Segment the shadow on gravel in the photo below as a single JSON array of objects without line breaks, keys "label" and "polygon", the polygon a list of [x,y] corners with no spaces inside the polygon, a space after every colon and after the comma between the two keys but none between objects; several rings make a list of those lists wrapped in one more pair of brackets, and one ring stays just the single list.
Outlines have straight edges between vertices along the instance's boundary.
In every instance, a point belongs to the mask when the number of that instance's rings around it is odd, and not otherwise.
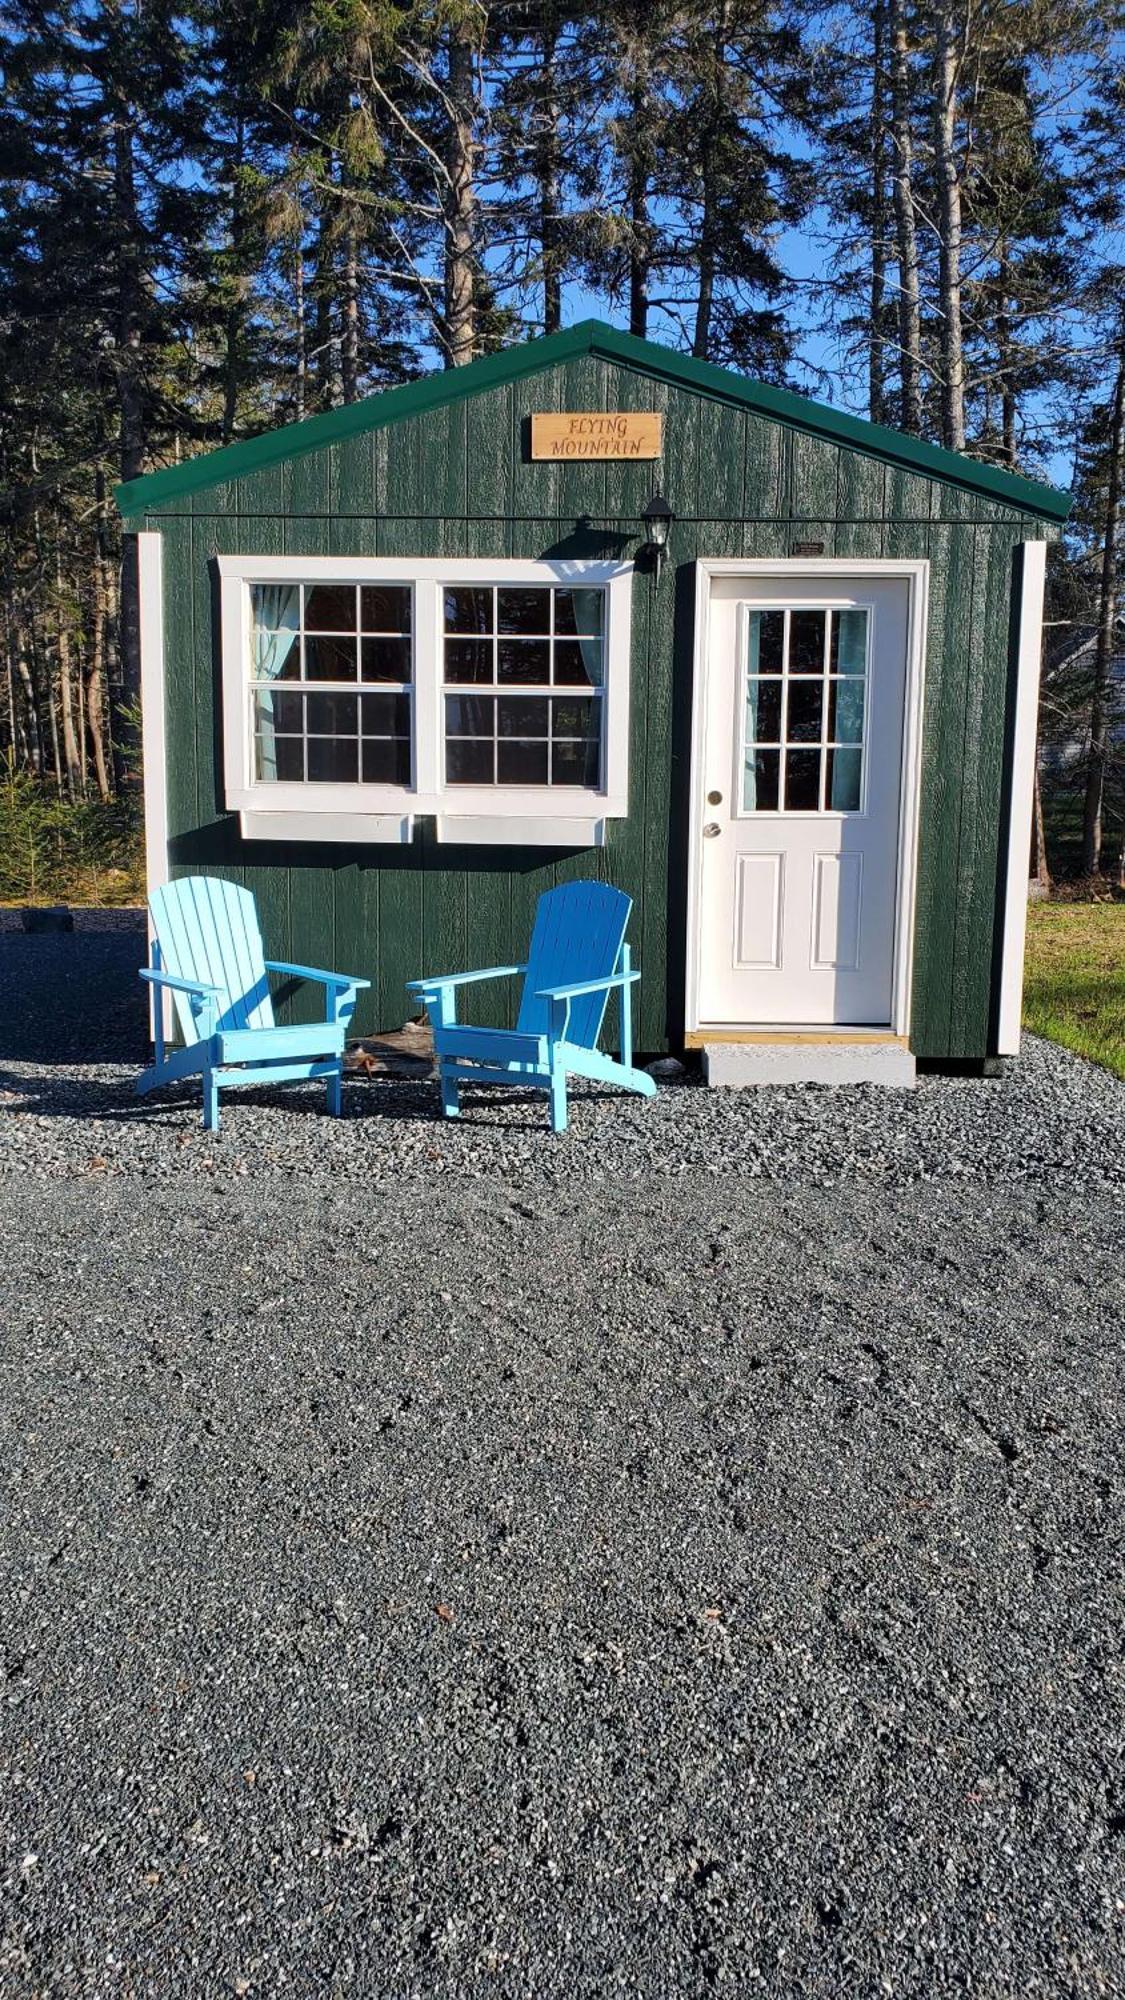
[{"label": "shadow on gravel", "polygon": [[144,925],[101,930],[81,929],[71,933],[28,934],[13,929],[0,932],[0,1060],[34,1062],[47,1066],[144,1061],[147,1041],[146,1003],[138,972],[145,955]]},{"label": "shadow on gravel", "polygon": [[[41,1080],[0,1066],[0,1109],[14,1109],[35,1117],[129,1125],[180,1122],[186,1113],[199,1117],[200,1095],[198,1081],[139,1098],[133,1094],[131,1076],[91,1078],[70,1071],[60,1076],[47,1067]],[[437,1087],[429,1082],[346,1080],[344,1086],[343,1123],[354,1123],[375,1119],[445,1128]],[[545,1132],[549,1132],[544,1099],[540,1093],[504,1090],[503,1101],[468,1097],[460,1125],[493,1133],[526,1131],[529,1114],[541,1116]],[[223,1094],[223,1119],[238,1106],[275,1110],[294,1117],[323,1119],[326,1115],[321,1085],[283,1089],[255,1087]],[[571,1105],[594,1100],[600,1093],[571,1089]]]}]

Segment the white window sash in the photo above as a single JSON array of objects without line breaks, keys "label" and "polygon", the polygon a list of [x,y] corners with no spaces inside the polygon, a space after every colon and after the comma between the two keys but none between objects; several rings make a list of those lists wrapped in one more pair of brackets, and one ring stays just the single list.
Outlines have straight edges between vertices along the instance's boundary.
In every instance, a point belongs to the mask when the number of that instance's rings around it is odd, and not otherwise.
[{"label": "white window sash", "polygon": [[[629,678],[632,563],[552,560],[262,556],[216,556],[220,586],[225,806],[240,814],[244,833],[265,838],[308,818],[308,839],[364,837],[357,830],[369,825],[371,839],[410,839],[415,815],[436,816],[442,841],[498,841],[509,824],[511,840],[556,840],[570,831],[581,845],[604,842],[606,822],[628,813]],[[399,582],[414,592],[413,784],[310,784],[255,780],[250,696],[251,584],[276,582]],[[443,785],[444,725],[442,587],[450,583],[595,587],[605,590],[602,788]]]}]

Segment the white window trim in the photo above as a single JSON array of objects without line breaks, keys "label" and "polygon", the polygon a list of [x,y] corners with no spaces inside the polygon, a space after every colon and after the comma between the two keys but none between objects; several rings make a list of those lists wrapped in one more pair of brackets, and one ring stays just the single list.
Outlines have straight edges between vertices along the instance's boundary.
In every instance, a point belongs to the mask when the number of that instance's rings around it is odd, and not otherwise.
[{"label": "white window trim", "polygon": [[[440,841],[584,846],[604,844],[606,821],[627,816],[632,563],[553,560],[219,555],[225,806],[238,813],[245,838],[409,842],[416,815],[434,816]],[[414,782],[409,788],[379,783],[306,785],[254,782],[247,670],[250,654],[250,584],[272,582],[399,582],[414,590]],[[603,714],[604,788],[443,786],[441,587],[451,583],[597,586],[606,590]]]}]

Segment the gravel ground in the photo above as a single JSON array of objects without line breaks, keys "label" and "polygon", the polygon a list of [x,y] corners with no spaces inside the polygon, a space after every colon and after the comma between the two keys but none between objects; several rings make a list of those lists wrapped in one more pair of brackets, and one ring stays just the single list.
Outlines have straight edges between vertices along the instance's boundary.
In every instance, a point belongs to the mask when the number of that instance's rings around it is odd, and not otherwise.
[{"label": "gravel ground", "polygon": [[682,1085],[650,1104],[586,1097],[561,1141],[533,1110],[484,1096],[459,1128],[437,1125],[426,1086],[352,1082],[339,1125],[297,1091],[230,1101],[218,1139],[199,1133],[197,1100],[131,1101],[126,1063],[48,1068],[12,1053],[0,1078],[0,1466],[6,1489],[0,1512],[0,1993],[13,1996],[530,1996],[1092,1996],[1125,1994],[1125,1773],[1120,1191],[1125,1172],[1125,1089],[1041,1044],[1001,1083],[929,1081],[912,1097],[861,1090],[717,1094]]}]

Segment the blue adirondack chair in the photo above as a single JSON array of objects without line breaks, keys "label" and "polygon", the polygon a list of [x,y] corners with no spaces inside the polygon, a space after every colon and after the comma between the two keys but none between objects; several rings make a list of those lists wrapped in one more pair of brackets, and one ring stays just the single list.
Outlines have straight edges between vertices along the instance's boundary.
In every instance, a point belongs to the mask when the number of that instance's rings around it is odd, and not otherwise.
[{"label": "blue adirondack chair", "polygon": [[[602,883],[581,880],[560,886],[540,896],[527,963],[409,981],[408,988],[430,1011],[445,1116],[459,1116],[459,1087],[466,1082],[541,1088],[549,1092],[551,1124],[556,1133],[567,1129],[567,1073],[613,1084],[649,1097],[656,1093],[653,1078],[633,1066],[631,988],[641,975],[631,967],[625,936],[632,904],[629,896]],[[456,1019],[456,990],[474,982],[520,975],[525,978],[515,1031],[460,1025]],[[615,1060],[597,1048],[610,991],[619,994],[621,1060]]]},{"label": "blue adirondack chair", "polygon": [[[359,989],[369,985],[369,980],[266,959],[252,892],[222,879],[194,877],[174,881],[155,891],[149,901],[152,925],[151,967],[139,975],[154,988],[155,1061],[136,1082],[138,1094],[198,1073],[202,1080],[204,1129],[219,1129],[219,1088],[315,1079],[326,1080],[329,1112],[339,1117],[345,1036]],[[271,973],[320,983],[325,988],[326,1020],[318,1025],[276,1026],[267,974]],[[183,1047],[168,1052],[163,1032],[163,994],[172,994]]]}]

